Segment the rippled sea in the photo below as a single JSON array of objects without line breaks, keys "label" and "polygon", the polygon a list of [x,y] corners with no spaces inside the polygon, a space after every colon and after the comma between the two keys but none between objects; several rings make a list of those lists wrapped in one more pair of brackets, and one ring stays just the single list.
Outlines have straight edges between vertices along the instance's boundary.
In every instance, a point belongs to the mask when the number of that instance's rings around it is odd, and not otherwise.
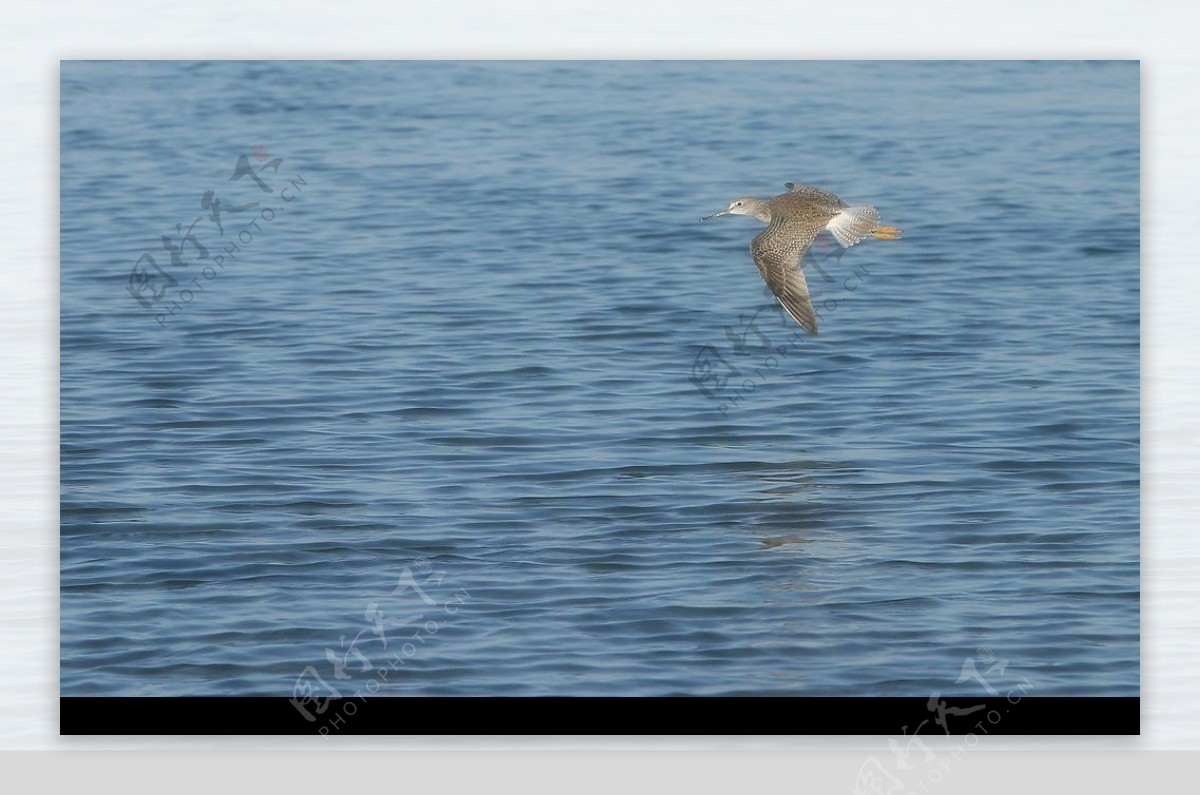
[{"label": "rippled sea", "polygon": [[[393,695],[688,694],[911,695],[982,692],[980,679],[1026,679],[1037,694],[1136,695],[1139,690],[1139,75],[1136,63],[817,63],[65,62],[61,86],[61,684],[63,695],[291,695],[299,678],[351,692],[383,658],[400,662],[382,692]],[[768,301],[746,247],[760,226],[744,216],[697,221],[742,195],[774,196],[794,179],[876,206],[906,237],[839,250],[818,238],[808,268],[822,335],[796,336]],[[1008,662],[961,681],[966,658]]]}]

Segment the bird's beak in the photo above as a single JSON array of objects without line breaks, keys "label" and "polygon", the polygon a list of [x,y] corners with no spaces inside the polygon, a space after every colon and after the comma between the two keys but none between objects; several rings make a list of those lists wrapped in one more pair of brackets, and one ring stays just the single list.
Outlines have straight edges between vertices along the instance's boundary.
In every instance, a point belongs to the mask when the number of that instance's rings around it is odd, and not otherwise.
[{"label": "bird's beak", "polygon": [[727,215],[730,213],[728,208],[701,218],[701,221],[706,221],[716,217]]}]

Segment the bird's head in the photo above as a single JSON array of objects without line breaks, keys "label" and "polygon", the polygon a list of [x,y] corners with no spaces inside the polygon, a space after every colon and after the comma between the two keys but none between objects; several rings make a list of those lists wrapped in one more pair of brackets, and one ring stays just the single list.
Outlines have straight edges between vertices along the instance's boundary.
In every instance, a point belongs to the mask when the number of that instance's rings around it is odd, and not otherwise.
[{"label": "bird's head", "polygon": [[743,197],[735,200],[725,209],[712,214],[701,219],[703,222],[713,218],[728,215],[746,215],[755,217],[761,220],[769,220],[770,216],[764,200],[748,197]]}]

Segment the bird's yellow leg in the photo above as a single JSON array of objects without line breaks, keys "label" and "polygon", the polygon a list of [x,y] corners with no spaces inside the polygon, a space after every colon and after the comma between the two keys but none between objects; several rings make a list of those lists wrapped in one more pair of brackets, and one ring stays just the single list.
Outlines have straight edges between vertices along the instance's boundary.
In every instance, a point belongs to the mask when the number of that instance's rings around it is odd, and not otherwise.
[{"label": "bird's yellow leg", "polygon": [[880,227],[870,232],[870,236],[878,239],[891,240],[901,239],[902,229],[895,227]]}]

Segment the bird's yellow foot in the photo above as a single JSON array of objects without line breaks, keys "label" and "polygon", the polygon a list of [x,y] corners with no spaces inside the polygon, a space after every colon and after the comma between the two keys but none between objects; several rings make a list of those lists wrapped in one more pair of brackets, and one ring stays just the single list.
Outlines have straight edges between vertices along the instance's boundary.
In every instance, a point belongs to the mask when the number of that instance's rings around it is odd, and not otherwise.
[{"label": "bird's yellow foot", "polygon": [[878,239],[891,240],[901,239],[902,229],[894,227],[879,227],[870,233],[871,236]]}]

